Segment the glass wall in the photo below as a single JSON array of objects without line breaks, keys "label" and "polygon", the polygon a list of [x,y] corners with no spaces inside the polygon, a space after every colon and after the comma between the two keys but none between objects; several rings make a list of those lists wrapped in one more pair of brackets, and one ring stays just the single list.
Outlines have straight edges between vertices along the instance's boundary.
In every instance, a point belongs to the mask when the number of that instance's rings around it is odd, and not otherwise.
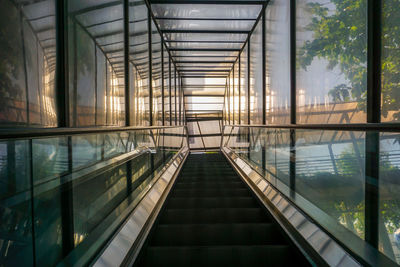
[{"label": "glass wall", "polygon": [[24,2],[12,0],[5,0],[0,2],[0,26],[1,30],[0,41],[0,121],[1,127],[36,126],[56,127],[58,117],[55,97],[56,93],[55,82],[56,55],[55,0],[37,1],[29,0]]},{"label": "glass wall", "polygon": [[158,125],[162,125],[162,103],[161,72],[161,37],[157,30],[157,29],[153,21],[152,24],[152,35],[151,39],[152,43],[151,47],[152,49],[152,82],[153,98],[152,109],[153,113],[152,118],[153,116],[153,121],[152,125],[156,126]]},{"label": "glass wall", "polygon": [[174,64],[171,62],[171,101],[171,125],[176,125],[176,120],[175,122],[176,116],[176,79],[175,77],[176,73]]},{"label": "glass wall", "polygon": [[398,8],[398,2],[395,0],[383,0],[382,17],[382,60],[381,64],[382,68],[381,83],[382,96],[381,107],[381,122],[400,122],[400,52],[399,47],[400,43],[399,34],[399,23],[400,11]]},{"label": "glass wall", "polygon": [[[70,99],[70,116],[72,126],[117,125],[125,125],[125,80],[124,62],[123,13],[123,6],[122,1],[113,3],[105,8],[97,5],[90,1],[81,1],[73,0],[68,2],[68,47],[69,83],[68,87]],[[110,29],[114,31],[110,35]]]},{"label": "glass wall", "polygon": [[229,75],[229,84],[228,82],[229,89],[229,102],[230,100],[229,109],[229,123],[233,125],[234,123],[234,78],[234,74],[232,69]]},{"label": "glass wall", "polygon": [[266,63],[266,89],[266,120],[267,124],[290,124],[290,40],[289,1],[280,1],[274,0],[269,2],[265,17],[266,17],[266,30],[265,35],[269,37],[266,39],[266,55],[265,59]]},{"label": "glass wall", "polygon": [[367,57],[367,29],[366,25],[367,19],[367,9],[366,0],[356,2],[345,1],[299,0],[296,4],[297,20],[296,42],[297,52],[296,90],[297,96],[297,123],[334,123],[338,124],[355,123],[366,123]]},{"label": "glass wall", "polygon": [[241,119],[240,123],[243,124],[249,124],[248,117],[248,94],[249,90],[248,85],[248,45],[246,44],[243,49],[240,55],[240,108],[240,112],[241,114],[240,119]]},{"label": "glass wall", "polygon": [[167,51],[166,47],[163,47],[164,51],[163,53],[164,59],[163,58],[164,70],[163,68],[164,74],[164,89],[163,87],[164,93],[164,121],[165,125],[170,125],[170,118],[171,114],[170,109],[170,81],[169,74],[170,76],[169,69],[169,55]]},{"label": "glass wall", "polygon": [[239,108],[240,90],[240,83],[239,85],[240,79],[239,64],[239,60],[237,60],[233,67],[234,73],[234,100],[233,98],[234,106],[234,124],[238,124],[240,123],[239,112]]},{"label": "glass wall", "polygon": [[249,76],[250,82],[250,124],[263,124],[263,107],[262,101],[263,95],[263,71],[262,63],[263,59],[262,55],[262,34],[263,36],[262,28],[262,24],[260,20],[251,36],[250,41],[250,78]]},{"label": "glass wall", "polygon": [[134,95],[135,95],[135,99],[134,103],[136,111],[135,118],[135,125],[138,126],[150,125],[149,116],[149,94],[148,90],[149,68],[149,56],[148,29],[147,8],[144,1],[130,0],[129,11],[129,60],[131,65],[134,69],[133,71],[136,75],[135,86],[136,84]]}]

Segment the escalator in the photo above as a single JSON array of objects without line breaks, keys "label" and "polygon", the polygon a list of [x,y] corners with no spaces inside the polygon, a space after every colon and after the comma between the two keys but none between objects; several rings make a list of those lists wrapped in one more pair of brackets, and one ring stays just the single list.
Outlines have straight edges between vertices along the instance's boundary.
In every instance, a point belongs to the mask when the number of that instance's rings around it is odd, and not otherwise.
[{"label": "escalator", "polygon": [[190,154],[173,188],[136,261],[134,266],[295,266],[309,266],[308,262],[286,235],[268,212],[259,202],[247,186],[234,171],[222,154]]}]

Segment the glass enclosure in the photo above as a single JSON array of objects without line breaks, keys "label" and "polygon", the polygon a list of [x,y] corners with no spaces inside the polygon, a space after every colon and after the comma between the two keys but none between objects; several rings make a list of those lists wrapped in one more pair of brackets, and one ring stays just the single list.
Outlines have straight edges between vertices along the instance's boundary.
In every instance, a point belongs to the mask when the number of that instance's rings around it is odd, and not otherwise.
[{"label": "glass enclosure", "polygon": [[0,176],[2,185],[0,195],[1,218],[0,223],[1,233],[0,260],[6,266],[29,266],[35,264],[39,266],[54,266],[62,260],[67,265],[85,265],[94,257],[137,204],[141,197],[158,176],[157,175],[183,147],[187,147],[186,128],[182,127],[124,131],[105,133],[71,135],[67,136],[0,141]]},{"label": "glass enclosure", "polygon": [[[370,245],[364,242],[366,235],[378,235],[378,250],[384,255],[395,262],[400,263],[400,253],[398,235],[400,227],[400,197],[397,178],[400,170],[400,164],[397,158],[400,150],[400,146],[396,140],[400,137],[398,133],[363,131],[328,130],[275,128],[225,126],[223,146],[229,149],[252,166],[271,184],[284,194],[314,220],[341,242],[355,252],[360,251],[362,247],[369,247],[374,250]],[[371,162],[371,157],[378,159],[371,168],[379,169],[378,177],[371,177],[365,173]],[[376,225],[367,215],[366,211],[378,214],[379,218],[372,217],[377,221]],[[371,151],[370,146],[378,146],[379,155]],[[380,196],[375,199],[371,194]]]},{"label": "glass enclosure", "polygon": [[[58,127],[58,118],[56,101],[55,71],[57,62],[56,35],[55,0],[35,1],[25,1],[5,0],[0,2],[0,27],[2,31],[0,38],[0,58],[1,62],[0,73],[1,88],[0,93],[0,127],[44,127]],[[93,58],[95,52],[93,49]]]}]

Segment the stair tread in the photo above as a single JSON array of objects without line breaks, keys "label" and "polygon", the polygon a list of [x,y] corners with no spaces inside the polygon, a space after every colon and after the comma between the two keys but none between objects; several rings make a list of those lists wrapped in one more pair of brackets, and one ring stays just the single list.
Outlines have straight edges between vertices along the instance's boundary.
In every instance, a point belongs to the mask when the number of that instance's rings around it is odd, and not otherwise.
[{"label": "stair tread", "polygon": [[277,244],[282,243],[280,233],[274,224],[270,223],[236,223],[230,224],[220,223],[218,224],[184,224],[180,225],[168,224],[160,224],[154,234],[151,240],[151,245],[225,245],[250,245]]},{"label": "stair tread", "polygon": [[149,247],[147,253],[144,266],[289,266],[291,262],[290,249],[288,245],[262,245],[260,246],[190,246],[192,247],[182,246],[161,247],[153,246]]},{"label": "stair tread", "polygon": [[257,207],[247,208],[212,208],[178,209],[171,209],[167,207],[167,208],[160,219],[160,223],[180,224],[191,223],[239,223],[262,222],[269,221],[269,219],[263,210]]}]

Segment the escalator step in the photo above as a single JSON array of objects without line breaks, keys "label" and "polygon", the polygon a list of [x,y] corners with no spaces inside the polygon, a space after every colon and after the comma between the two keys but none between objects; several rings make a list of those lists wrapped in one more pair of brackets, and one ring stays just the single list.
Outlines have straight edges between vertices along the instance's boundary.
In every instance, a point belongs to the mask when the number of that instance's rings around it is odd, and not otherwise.
[{"label": "escalator step", "polygon": [[160,219],[160,223],[165,224],[183,224],[200,223],[198,224],[207,223],[248,223],[253,222],[257,223],[261,222],[265,222],[269,220],[265,213],[262,209],[256,207],[254,208],[217,208],[195,209],[166,209],[163,215]]},{"label": "escalator step", "polygon": [[257,202],[251,197],[209,197],[199,198],[191,197],[189,198],[171,197],[166,205],[167,208],[177,209],[192,208],[242,208],[257,207]]},{"label": "escalator step", "polygon": [[216,181],[196,182],[187,182],[181,181],[176,184],[175,189],[182,189],[201,188],[245,188],[243,183],[239,181],[232,181],[220,182]]},{"label": "escalator step", "polygon": [[249,190],[245,188],[241,189],[206,189],[201,188],[197,189],[192,189],[188,190],[184,189],[175,189],[171,194],[171,196],[182,197],[210,197],[229,196],[233,196],[237,197],[241,196],[243,197],[250,196],[250,194]]},{"label": "escalator step", "polygon": [[149,247],[145,258],[143,266],[228,266],[291,266],[295,264],[290,262],[291,257],[289,246],[283,245],[264,245],[262,246],[208,246],[188,247],[184,246],[174,247]]},{"label": "escalator step", "polygon": [[216,245],[254,245],[277,244],[283,244],[281,236],[275,225],[271,223],[244,223],[242,224],[196,224],[168,225],[160,224],[151,241],[151,245],[160,246],[193,246]]}]

